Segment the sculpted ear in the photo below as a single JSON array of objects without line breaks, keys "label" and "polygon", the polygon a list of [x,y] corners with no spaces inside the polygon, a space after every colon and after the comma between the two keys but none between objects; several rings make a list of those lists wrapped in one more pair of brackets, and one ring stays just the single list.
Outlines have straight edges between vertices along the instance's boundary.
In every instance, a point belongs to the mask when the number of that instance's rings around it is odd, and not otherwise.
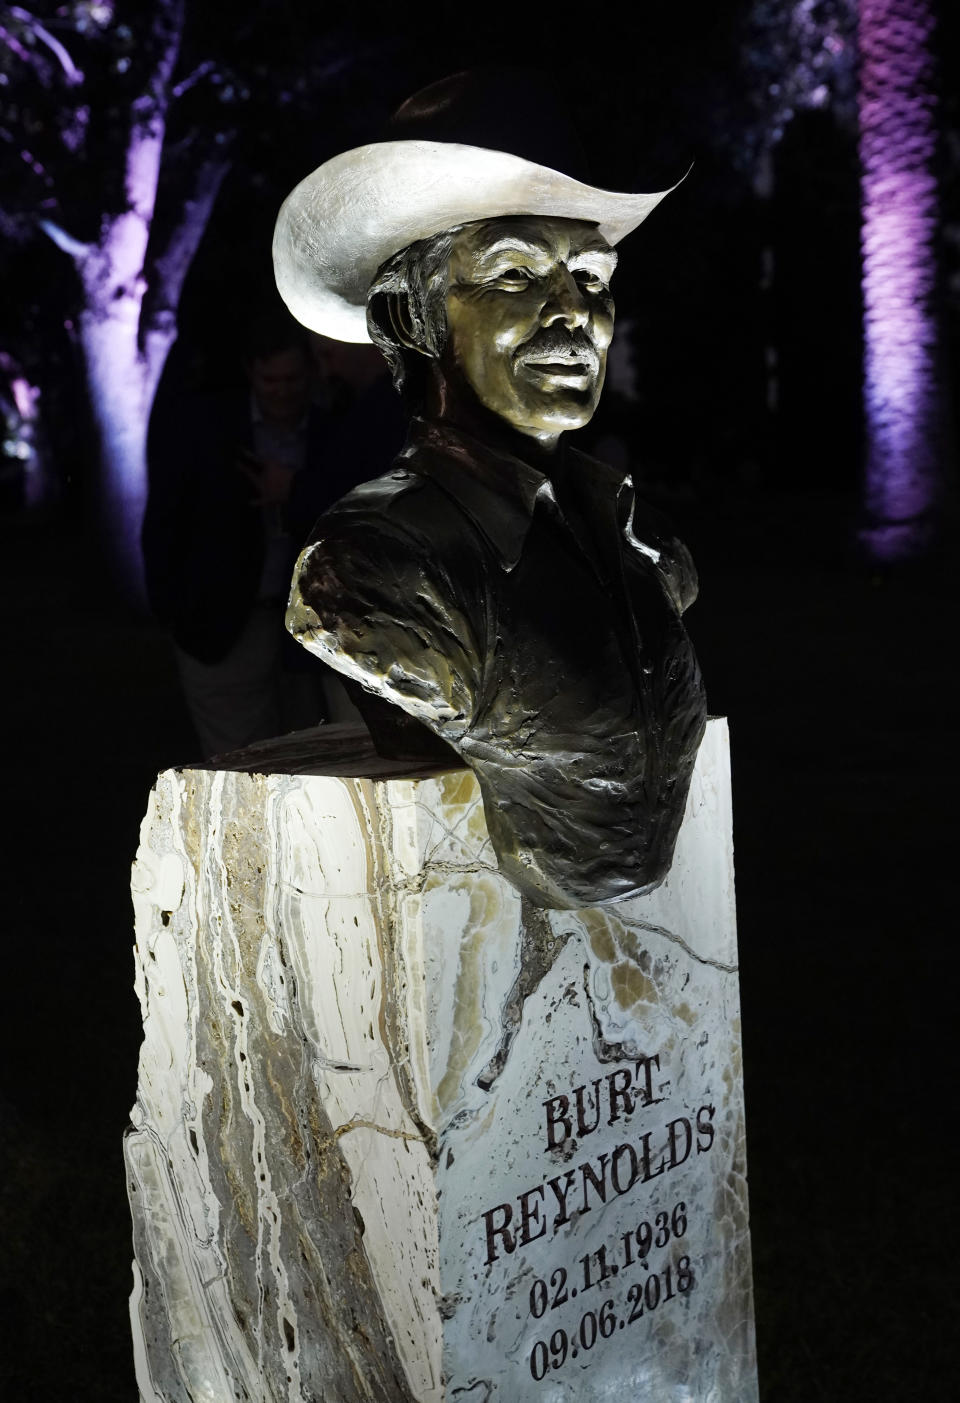
[{"label": "sculpted ear", "polygon": [[423,327],[414,315],[410,295],[404,291],[383,293],[384,311],[394,335],[399,343],[406,349],[414,351],[428,358],[430,354],[424,345]]}]

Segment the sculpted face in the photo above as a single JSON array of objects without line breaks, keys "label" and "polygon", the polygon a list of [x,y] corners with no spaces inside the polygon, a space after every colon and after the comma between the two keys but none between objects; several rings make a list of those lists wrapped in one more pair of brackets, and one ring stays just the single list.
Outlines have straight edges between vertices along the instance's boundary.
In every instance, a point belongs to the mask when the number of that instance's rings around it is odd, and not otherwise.
[{"label": "sculpted face", "polygon": [[601,393],[614,321],[614,306],[609,287],[617,255],[592,224],[564,219],[518,216],[470,224],[457,234],[451,253],[446,308],[449,334],[446,352],[481,404],[520,432],[551,448],[562,432],[584,426],[594,414]]}]

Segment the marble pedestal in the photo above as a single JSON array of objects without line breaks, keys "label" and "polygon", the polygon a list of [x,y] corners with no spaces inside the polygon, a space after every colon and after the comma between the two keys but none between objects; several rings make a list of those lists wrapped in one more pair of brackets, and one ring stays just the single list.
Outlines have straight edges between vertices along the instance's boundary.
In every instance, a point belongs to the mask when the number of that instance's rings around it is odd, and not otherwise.
[{"label": "marble pedestal", "polygon": [[651,1403],[749,1403],[756,1400],[726,726],[709,722],[670,879],[652,895],[602,909],[544,913],[527,907],[497,872],[472,774],[403,771],[364,753],[354,733],[268,744],[239,758],[236,769],[167,771],[152,793],[134,869],[137,981],[144,1022],[138,1093],[125,1146],[136,1255],[131,1310],[138,1384],[144,1403],[312,1400],[316,1403],[503,1403],[647,1400]]}]

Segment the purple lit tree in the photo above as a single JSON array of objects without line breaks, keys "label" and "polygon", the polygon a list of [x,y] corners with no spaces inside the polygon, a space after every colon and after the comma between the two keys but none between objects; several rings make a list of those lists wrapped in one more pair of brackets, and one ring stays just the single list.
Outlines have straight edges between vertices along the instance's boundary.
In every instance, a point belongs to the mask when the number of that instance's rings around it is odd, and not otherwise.
[{"label": "purple lit tree", "polygon": [[[177,311],[185,280],[227,171],[240,154],[250,168],[275,166],[294,127],[309,133],[317,122],[320,101],[336,100],[336,79],[360,58],[369,57],[370,47],[355,42],[349,63],[342,55],[342,35],[319,30],[312,16],[260,0],[235,0],[228,28],[201,4],[178,0],[74,0],[60,4],[39,2],[31,9],[15,5],[0,14],[0,149],[15,157],[0,197],[0,239],[23,246],[40,231],[71,260],[76,276],[76,309],[63,309],[83,365],[100,466],[96,492],[106,549],[123,592],[137,607],[143,599],[139,533],[147,486],[146,443],[150,412],[162,371],[177,334]],[[6,362],[19,365],[24,357],[13,346]]]},{"label": "purple lit tree", "polygon": [[[179,191],[179,216],[166,222],[162,240],[152,239],[171,103],[203,74],[174,81],[184,27],[184,0],[152,0],[145,23],[120,23],[112,0],[62,6],[43,20],[19,6],[8,10],[0,35],[17,62],[18,127],[4,134],[32,178],[33,203],[20,192],[21,227],[33,216],[39,228],[72,260],[80,283],[81,303],[75,326],[99,451],[100,480],[97,495],[114,570],[135,602],[142,597],[138,530],[146,494],[146,430],[155,391],[176,332],[176,311],[183,283],[229,163],[230,128],[190,133],[178,155],[189,180]],[[90,190],[77,190],[79,175],[97,181],[98,210],[89,209]],[[63,211],[73,205],[77,227],[69,228]]]},{"label": "purple lit tree", "polygon": [[940,420],[936,315],[934,305],[938,193],[934,161],[936,146],[936,104],[931,43],[934,27],[933,0],[859,0],[860,79],[859,90],[865,362],[864,385],[868,444],[866,470],[866,523],[861,536],[869,555],[879,562],[895,562],[919,555],[927,544],[940,486],[938,455]]},{"label": "purple lit tree", "polygon": [[934,308],[938,198],[936,171],[937,117],[932,46],[935,0],[754,0],[745,34],[745,62],[757,124],[744,123],[740,162],[752,170],[758,194],[770,193],[771,150],[796,112],[827,105],[842,126],[856,130],[861,168],[861,234],[866,455],[861,539],[869,556],[881,563],[921,554],[929,539],[942,476],[939,460],[941,425],[937,320]]}]

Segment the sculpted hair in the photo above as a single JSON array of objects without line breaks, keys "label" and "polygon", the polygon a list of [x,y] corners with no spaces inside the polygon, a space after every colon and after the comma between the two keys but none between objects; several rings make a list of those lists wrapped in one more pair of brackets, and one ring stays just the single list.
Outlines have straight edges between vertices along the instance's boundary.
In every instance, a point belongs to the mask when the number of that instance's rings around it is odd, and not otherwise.
[{"label": "sculpted hair", "polygon": [[455,236],[463,225],[409,245],[386,261],[378,270],[367,295],[367,327],[371,339],[387,360],[395,386],[414,408],[422,398],[426,380],[427,361],[439,359],[447,338],[446,301],[449,259]]}]

